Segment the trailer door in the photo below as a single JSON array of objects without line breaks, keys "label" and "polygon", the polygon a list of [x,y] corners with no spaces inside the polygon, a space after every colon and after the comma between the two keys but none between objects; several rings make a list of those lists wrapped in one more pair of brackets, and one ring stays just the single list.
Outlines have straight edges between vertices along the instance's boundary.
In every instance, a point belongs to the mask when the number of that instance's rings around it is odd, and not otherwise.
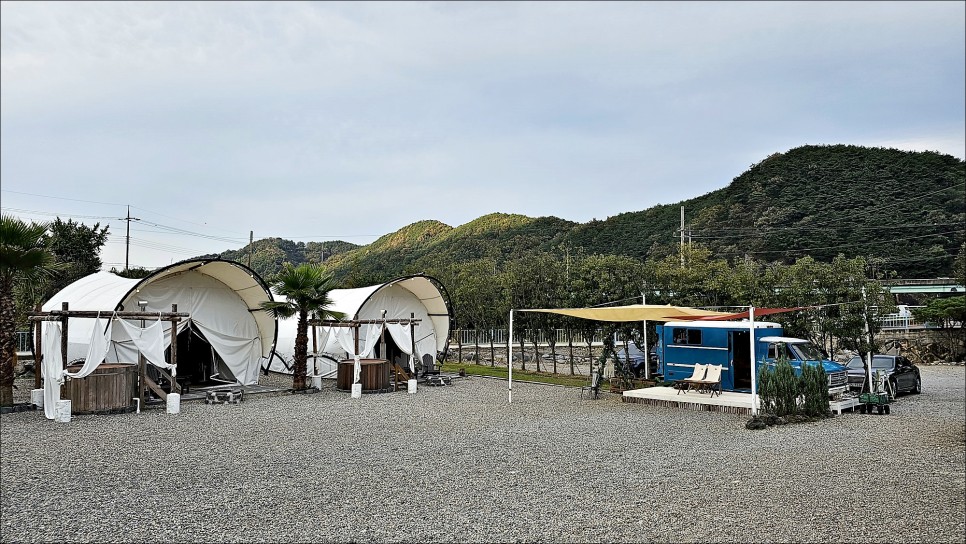
[{"label": "trailer door", "polygon": [[729,352],[731,356],[731,364],[733,371],[734,382],[733,389],[751,389],[751,364],[749,340],[749,331],[731,331],[729,334]]}]

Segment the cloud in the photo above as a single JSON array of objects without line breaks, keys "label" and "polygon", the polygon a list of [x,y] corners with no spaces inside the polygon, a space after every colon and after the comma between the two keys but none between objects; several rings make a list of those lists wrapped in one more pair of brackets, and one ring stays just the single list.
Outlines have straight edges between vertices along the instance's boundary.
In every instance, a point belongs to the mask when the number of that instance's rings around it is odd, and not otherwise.
[{"label": "cloud", "polygon": [[[722,187],[764,156],[809,143],[842,143],[943,151],[963,158],[966,48],[966,4],[954,2],[593,2],[427,2],[7,3],[0,6],[0,106],[3,187],[110,202],[129,202],[151,211],[178,210],[178,218],[205,217],[204,228],[231,232],[300,233],[309,225],[345,227],[342,234],[385,234],[414,221],[436,218],[455,226],[495,210],[584,221],[693,197]],[[360,229],[359,205],[369,212]]]}]

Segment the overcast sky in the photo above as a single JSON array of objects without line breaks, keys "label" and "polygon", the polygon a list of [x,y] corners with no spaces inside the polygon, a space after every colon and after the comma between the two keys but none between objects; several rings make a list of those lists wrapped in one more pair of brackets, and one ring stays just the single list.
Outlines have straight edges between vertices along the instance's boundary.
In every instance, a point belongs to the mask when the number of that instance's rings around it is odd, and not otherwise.
[{"label": "overcast sky", "polygon": [[253,230],[256,239],[275,236],[301,241],[344,240],[363,245],[418,220],[436,219],[455,227],[492,211],[584,221],[676,202],[719,189],[767,155],[807,144],[852,144],[966,155],[966,2],[781,2],[283,3],[279,2],[103,3],[2,2],[2,116],[2,210],[29,220],[72,219],[110,224],[111,237],[101,257],[107,266],[123,267],[126,205],[132,206],[130,266],[158,267],[203,253],[242,248]]}]

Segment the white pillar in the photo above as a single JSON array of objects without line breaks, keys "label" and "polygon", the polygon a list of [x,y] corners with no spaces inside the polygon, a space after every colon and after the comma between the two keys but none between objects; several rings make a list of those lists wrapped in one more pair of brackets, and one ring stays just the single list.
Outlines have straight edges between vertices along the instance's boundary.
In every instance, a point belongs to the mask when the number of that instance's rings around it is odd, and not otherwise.
[{"label": "white pillar", "polygon": [[69,423],[71,419],[72,405],[71,400],[57,400],[55,404],[55,421],[63,423]]},{"label": "white pillar", "polygon": [[[510,360],[506,363],[507,373],[507,402],[513,405],[513,310],[511,307],[510,312],[510,336],[507,347],[510,348]],[[522,352],[519,357],[523,357]]]},{"label": "white pillar", "polygon": [[[648,342],[647,333],[647,322],[645,319],[643,322],[643,330],[645,365],[645,379],[650,379],[650,363]],[[642,305],[646,305],[646,298],[644,293],[642,293]]]},{"label": "white pillar", "polygon": [[180,403],[181,395],[177,393],[168,393],[166,401],[166,412],[169,414],[176,414],[180,413]]},{"label": "white pillar", "polygon": [[513,364],[512,360],[513,342],[513,309],[510,309],[509,322],[508,348],[509,353],[508,368],[508,403],[512,403],[512,370]]},{"label": "white pillar", "polygon": [[752,415],[758,415],[757,381],[756,354],[756,344],[754,320],[754,307],[750,305],[749,308],[750,344],[751,370],[751,375]]}]

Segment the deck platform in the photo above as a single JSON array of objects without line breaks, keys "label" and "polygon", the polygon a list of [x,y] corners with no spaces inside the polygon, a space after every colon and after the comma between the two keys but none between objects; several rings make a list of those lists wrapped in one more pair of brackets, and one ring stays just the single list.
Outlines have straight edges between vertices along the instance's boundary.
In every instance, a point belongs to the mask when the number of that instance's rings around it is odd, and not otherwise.
[{"label": "deck platform", "polygon": [[694,390],[685,392],[680,392],[672,387],[659,386],[625,391],[622,395],[622,402],[643,404],[700,411],[709,411],[736,414],[751,414],[752,407],[750,394],[725,391],[712,397],[709,393],[700,393]]},{"label": "deck platform", "polygon": [[[660,386],[625,391],[622,396],[622,401],[628,403],[635,403],[699,411],[706,411],[746,415],[752,415],[752,397],[750,393],[743,393],[724,391],[720,396],[716,394],[712,397],[709,393],[700,393],[696,391],[680,392],[672,387]],[[838,401],[830,402],[830,409],[837,414],[841,415],[844,410],[853,410],[858,404],[858,399],[851,397]]]}]

